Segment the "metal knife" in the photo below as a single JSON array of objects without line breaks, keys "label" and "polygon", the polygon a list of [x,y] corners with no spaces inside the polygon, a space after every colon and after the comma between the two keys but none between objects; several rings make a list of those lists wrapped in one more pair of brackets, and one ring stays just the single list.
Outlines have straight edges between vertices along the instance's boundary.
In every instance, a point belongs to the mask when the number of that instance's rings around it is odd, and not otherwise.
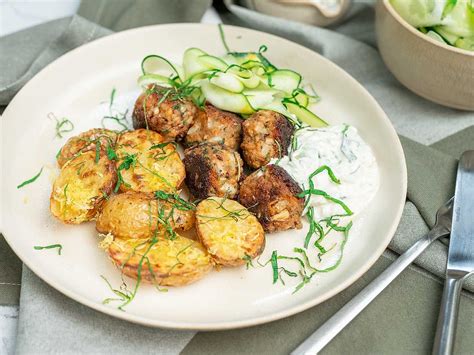
[{"label": "metal knife", "polygon": [[463,281],[469,274],[474,272],[474,151],[466,151],[461,156],[458,167],[453,210],[452,225],[449,247],[445,284],[433,349],[433,354],[452,354],[455,336],[458,314],[459,299]]}]

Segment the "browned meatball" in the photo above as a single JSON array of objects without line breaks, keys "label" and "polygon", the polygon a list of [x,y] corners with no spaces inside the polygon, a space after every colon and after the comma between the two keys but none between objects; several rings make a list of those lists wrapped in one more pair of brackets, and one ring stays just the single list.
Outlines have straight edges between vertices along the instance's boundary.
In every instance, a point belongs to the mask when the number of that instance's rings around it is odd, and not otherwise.
[{"label": "browned meatball", "polygon": [[185,150],[184,162],[186,171],[186,183],[191,193],[195,198],[202,199],[212,196],[226,197],[231,199],[236,197],[238,193],[239,184],[243,177],[243,162],[238,152],[232,150],[220,144],[210,144],[204,143]]},{"label": "browned meatball", "polygon": [[254,212],[267,233],[302,227],[301,217],[304,207],[304,199],[295,196],[303,191],[284,169],[276,165],[269,165],[261,169],[256,171],[246,178],[240,186],[239,200],[241,204],[247,207],[250,211]]},{"label": "browned meatball", "polygon": [[255,113],[243,122],[243,140],[241,147],[244,159],[248,165],[254,168],[259,168],[269,163],[272,158],[278,158],[287,154],[288,149],[293,131],[293,127],[289,121],[282,115],[274,111],[262,110]]},{"label": "browned meatball", "polygon": [[173,88],[167,88],[152,85],[142,94],[138,98],[135,104],[133,115],[133,125],[135,129],[140,128],[148,128],[157,132],[164,136],[168,140],[182,140],[193,123],[198,110],[195,104],[188,98],[181,97],[180,93]]},{"label": "browned meatball", "polygon": [[186,136],[185,141],[188,146],[191,146],[205,142],[210,143],[220,143],[234,150],[238,150],[241,142],[242,120],[240,117],[233,113],[225,111],[222,111],[207,103],[203,110],[200,110],[195,120],[193,125],[189,130]]}]

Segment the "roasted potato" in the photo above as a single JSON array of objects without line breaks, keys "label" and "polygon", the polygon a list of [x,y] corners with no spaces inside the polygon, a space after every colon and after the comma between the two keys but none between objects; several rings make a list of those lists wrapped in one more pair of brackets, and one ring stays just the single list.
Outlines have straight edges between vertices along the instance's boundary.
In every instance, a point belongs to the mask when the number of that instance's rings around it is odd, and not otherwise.
[{"label": "roasted potato", "polygon": [[186,183],[191,193],[195,198],[202,199],[212,196],[225,196],[229,198],[233,198],[237,196],[240,181],[243,179],[243,162],[238,152],[232,150],[220,144],[211,144],[205,143],[200,145],[189,148],[185,150],[184,162],[186,170]]},{"label": "roasted potato", "polygon": [[197,207],[196,216],[196,226],[198,237],[216,263],[227,266],[236,266],[245,264],[249,258],[254,258],[262,253],[265,245],[265,236],[263,228],[255,216],[250,213],[247,209],[236,201],[223,198],[211,197],[200,202]]},{"label": "roasted potato", "polygon": [[206,104],[203,110],[199,110],[194,123],[188,131],[184,141],[188,147],[203,143],[212,143],[221,144],[233,150],[238,151],[241,141],[242,119],[234,113],[220,110],[210,104]]},{"label": "roasted potato", "polygon": [[247,177],[243,182],[240,187],[239,201],[251,211],[255,213],[266,232],[273,232],[302,227],[301,217],[304,207],[304,199],[295,196],[303,191],[299,186],[284,169],[276,165],[268,165],[261,169],[256,171]]},{"label": "roasted potato", "polygon": [[143,94],[140,95],[136,101],[133,113],[133,124],[134,128],[147,128],[157,132],[164,136],[166,140],[174,140],[179,141],[184,137],[193,123],[198,110],[197,106],[188,98],[182,96],[182,93],[173,88],[167,88],[154,85],[150,85]]},{"label": "roasted potato", "polygon": [[112,242],[108,248],[108,254],[115,265],[120,268],[125,275],[136,279],[138,275],[139,265],[142,260],[141,273],[141,280],[147,282],[163,286],[182,286],[196,281],[200,279],[212,269],[213,265],[212,261],[209,255],[200,243],[177,235],[175,239],[160,238],[148,239],[123,239],[117,238]]},{"label": "roasted potato", "polygon": [[253,114],[243,122],[243,140],[241,146],[244,160],[252,168],[259,168],[269,163],[271,159],[278,158],[287,154],[293,131],[293,127],[289,121],[281,114],[273,111],[262,110]]},{"label": "roasted potato", "polygon": [[185,231],[191,229],[194,224],[194,211],[190,208],[192,205],[185,206],[175,201],[171,198],[167,200],[157,199],[154,194],[129,191],[125,193],[113,196],[105,203],[101,212],[97,218],[96,224],[96,228],[98,232],[105,234],[111,233],[114,237],[125,239],[132,238],[138,239],[151,237],[155,231],[162,233],[169,227],[177,231]]},{"label": "roasted potato", "polygon": [[108,196],[113,190],[117,180],[117,176],[114,162],[110,160],[104,155],[96,161],[96,153],[92,151],[88,151],[79,155],[75,158],[68,160],[64,165],[59,175],[54,182],[50,199],[50,209],[52,214],[64,223],[77,224],[94,219]]},{"label": "roasted potato", "polygon": [[116,148],[116,153],[118,157],[117,164],[120,191],[130,191],[153,192],[159,190],[163,190],[167,192],[172,192],[179,188],[185,177],[185,170],[184,165],[176,149],[176,143],[167,141],[158,133],[144,129],[133,130],[120,134]]},{"label": "roasted potato", "polygon": [[99,141],[99,152],[102,156],[108,147],[115,148],[116,141],[118,136],[117,132],[106,129],[94,128],[82,133],[77,136],[71,137],[61,149],[58,153],[57,158],[57,162],[60,168],[69,160],[75,157],[79,154],[89,151],[96,151],[97,147],[96,145]]}]

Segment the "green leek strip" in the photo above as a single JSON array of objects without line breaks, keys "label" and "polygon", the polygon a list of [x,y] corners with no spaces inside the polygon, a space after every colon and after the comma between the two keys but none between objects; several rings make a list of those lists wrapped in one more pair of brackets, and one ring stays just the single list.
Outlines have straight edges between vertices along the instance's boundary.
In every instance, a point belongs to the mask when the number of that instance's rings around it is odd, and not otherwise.
[{"label": "green leek strip", "polygon": [[43,166],[38,173],[33,177],[23,182],[17,186],[17,189],[19,189],[35,181],[36,181],[41,174],[43,170]]},{"label": "green leek strip", "polygon": [[153,54],[154,55],[149,55],[145,57],[142,61],[141,66],[143,74],[155,74],[159,71],[163,64],[165,65],[166,69],[171,69],[174,76],[175,74],[182,83],[183,79],[183,75],[182,70],[178,70],[178,66],[175,65],[165,58],[161,56]]},{"label": "green leek strip", "polygon": [[328,200],[333,202],[341,206],[348,216],[352,215],[353,213],[347,205],[342,201],[338,199],[331,196],[324,191],[316,189],[309,189],[305,190],[297,195],[297,197],[304,197],[308,195],[316,195],[321,196]]},{"label": "green leek strip", "polygon": [[277,252],[275,249],[272,253],[271,258],[271,263],[273,274],[273,284],[275,284],[278,280],[279,276],[278,275],[278,257]]}]

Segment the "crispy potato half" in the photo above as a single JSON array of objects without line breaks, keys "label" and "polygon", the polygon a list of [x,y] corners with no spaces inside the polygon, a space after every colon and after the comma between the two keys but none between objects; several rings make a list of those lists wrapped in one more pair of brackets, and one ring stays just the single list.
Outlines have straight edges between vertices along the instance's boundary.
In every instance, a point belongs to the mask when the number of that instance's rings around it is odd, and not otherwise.
[{"label": "crispy potato half", "polygon": [[149,239],[125,239],[116,238],[110,245],[108,249],[108,253],[114,264],[122,270],[125,275],[137,279],[139,271],[143,281],[163,286],[182,286],[197,281],[207,274],[213,267],[212,259],[200,243],[177,235],[175,239],[157,238],[153,241]]},{"label": "crispy potato half", "polygon": [[104,234],[111,233],[114,237],[126,239],[130,238],[135,239],[147,238],[153,235],[154,231],[164,232],[168,226],[177,231],[185,231],[191,229],[194,224],[194,212],[191,205],[182,203],[171,198],[165,200],[156,198],[155,194],[130,191],[124,193],[112,196],[104,205],[101,212],[97,217],[96,226],[97,231]]},{"label": "crispy potato half", "polygon": [[108,196],[112,192],[117,180],[117,175],[115,169],[115,162],[109,160],[107,156],[103,156],[96,160],[96,153],[92,151],[88,151],[66,162],[59,175],[54,182],[50,199],[50,209],[52,214],[64,223],[73,224],[77,224],[94,219]]},{"label": "crispy potato half", "polygon": [[247,209],[236,201],[217,197],[211,197],[200,202],[197,207],[196,214],[196,226],[198,237],[217,264],[228,266],[236,266],[245,264],[249,258],[254,258],[262,253],[265,245],[265,236],[263,228],[255,216],[250,213]]},{"label": "crispy potato half", "polygon": [[185,174],[185,170],[184,165],[176,149],[176,143],[167,141],[158,133],[144,129],[139,129],[121,134],[118,140],[116,148],[116,153],[118,157],[117,166],[120,187],[120,191],[131,191],[151,192],[159,190],[170,192],[177,190],[184,180]]},{"label": "crispy potato half", "polygon": [[98,128],[94,128],[70,138],[57,154],[57,162],[60,168],[68,161],[80,154],[89,151],[97,151],[97,145],[99,145],[98,150],[101,155],[103,155],[108,147],[114,149],[118,136],[117,132],[111,130]]}]

